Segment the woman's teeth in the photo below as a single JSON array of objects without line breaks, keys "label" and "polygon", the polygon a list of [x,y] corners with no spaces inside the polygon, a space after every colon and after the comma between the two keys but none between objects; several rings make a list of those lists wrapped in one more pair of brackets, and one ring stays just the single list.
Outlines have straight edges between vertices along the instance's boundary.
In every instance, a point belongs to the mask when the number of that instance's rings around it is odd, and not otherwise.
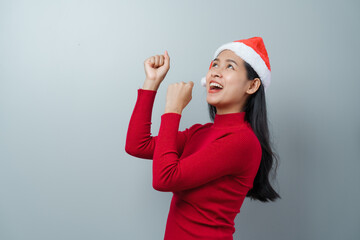
[{"label": "woman's teeth", "polygon": [[212,89],[222,89],[223,87],[223,86],[217,83],[212,82],[212,83],[209,84],[211,90]]}]

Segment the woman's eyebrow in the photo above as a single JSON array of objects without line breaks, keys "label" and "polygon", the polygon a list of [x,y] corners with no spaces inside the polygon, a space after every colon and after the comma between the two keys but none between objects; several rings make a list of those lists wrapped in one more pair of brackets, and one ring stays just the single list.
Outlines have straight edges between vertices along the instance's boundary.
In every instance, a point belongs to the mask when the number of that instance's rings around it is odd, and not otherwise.
[{"label": "woman's eyebrow", "polygon": [[234,60],[230,59],[226,59],[227,62],[232,62],[237,65],[238,65]]},{"label": "woman's eyebrow", "polygon": [[[225,61],[229,62],[233,62],[234,64],[238,65],[234,60],[230,59],[226,59]],[[220,59],[216,58],[212,61],[220,61],[218,60]]]}]

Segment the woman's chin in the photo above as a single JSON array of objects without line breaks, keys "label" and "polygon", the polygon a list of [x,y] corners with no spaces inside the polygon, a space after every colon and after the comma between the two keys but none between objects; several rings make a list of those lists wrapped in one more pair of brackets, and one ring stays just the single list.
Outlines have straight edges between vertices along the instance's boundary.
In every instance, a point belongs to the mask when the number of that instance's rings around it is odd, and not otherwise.
[{"label": "woman's chin", "polygon": [[217,103],[217,101],[212,100],[214,99],[207,98],[206,101],[207,99],[207,103],[215,107],[216,107]]}]

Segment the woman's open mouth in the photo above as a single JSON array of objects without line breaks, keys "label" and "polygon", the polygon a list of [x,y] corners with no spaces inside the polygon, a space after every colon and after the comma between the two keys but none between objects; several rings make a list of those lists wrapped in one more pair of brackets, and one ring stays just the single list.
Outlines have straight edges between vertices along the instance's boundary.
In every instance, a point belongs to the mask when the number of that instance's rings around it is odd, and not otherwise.
[{"label": "woman's open mouth", "polygon": [[223,88],[223,86],[217,83],[213,82],[212,81],[209,85],[209,91],[207,92],[211,93],[215,93],[220,92]]}]

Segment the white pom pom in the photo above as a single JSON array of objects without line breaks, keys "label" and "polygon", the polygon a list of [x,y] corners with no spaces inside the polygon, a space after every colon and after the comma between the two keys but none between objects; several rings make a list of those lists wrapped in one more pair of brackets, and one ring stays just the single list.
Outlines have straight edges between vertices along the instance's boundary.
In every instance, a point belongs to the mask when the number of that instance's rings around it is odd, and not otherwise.
[{"label": "white pom pom", "polygon": [[201,85],[204,87],[206,87],[206,77],[203,77],[201,80]]}]

